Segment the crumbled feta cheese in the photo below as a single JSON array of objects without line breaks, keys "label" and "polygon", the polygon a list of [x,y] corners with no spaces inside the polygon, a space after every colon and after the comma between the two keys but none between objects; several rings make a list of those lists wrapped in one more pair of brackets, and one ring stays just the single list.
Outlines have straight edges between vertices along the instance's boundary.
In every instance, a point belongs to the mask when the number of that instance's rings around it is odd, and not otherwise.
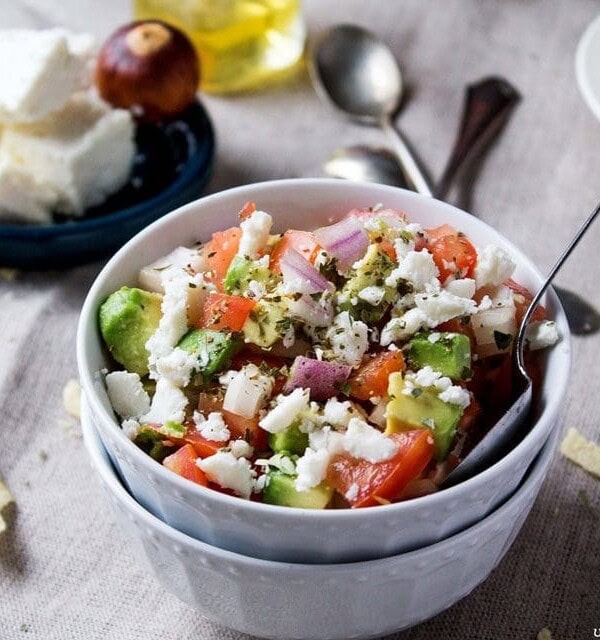
[{"label": "crumbled feta cheese", "polygon": [[405,312],[402,316],[391,318],[381,331],[380,342],[381,346],[386,346],[396,341],[406,340],[427,325],[428,318],[422,310],[418,308],[413,308]]},{"label": "crumbled feta cheese", "polygon": [[488,245],[478,253],[477,263],[474,274],[477,288],[488,286],[496,286],[502,284],[512,276],[516,267],[516,263],[505,250],[495,245]]},{"label": "crumbled feta cheese", "polygon": [[437,332],[434,332],[429,335],[427,339],[431,344],[435,344],[436,343],[440,340],[441,336],[441,334]]},{"label": "crumbled feta cheese", "polygon": [[330,425],[347,427],[351,418],[360,416],[350,401],[340,401],[335,398],[330,398],[326,403],[323,410],[323,420]]},{"label": "crumbled feta cheese", "polygon": [[211,456],[196,461],[197,466],[206,474],[209,480],[218,484],[223,488],[230,489],[242,497],[249,498],[252,492],[254,475],[249,461],[244,458],[237,458],[230,452],[219,451]]},{"label": "crumbled feta cheese", "polygon": [[526,339],[530,350],[537,350],[546,348],[555,344],[560,338],[556,322],[552,321],[541,321],[537,322],[532,322],[528,325],[526,333]]},{"label": "crumbled feta cheese", "polygon": [[489,295],[484,295],[480,302],[478,306],[478,312],[481,311],[485,311],[491,309],[493,305],[492,300]]},{"label": "crumbled feta cheese", "polygon": [[316,451],[323,449],[326,449],[329,453],[333,455],[344,451],[343,444],[343,434],[334,431],[328,426],[324,426],[324,427],[309,434],[309,444],[310,448]]},{"label": "crumbled feta cheese", "polygon": [[463,409],[465,409],[470,405],[471,399],[469,391],[459,386],[455,385],[449,387],[440,393],[438,394],[438,398],[444,402],[451,404],[459,405]]},{"label": "crumbled feta cheese", "polygon": [[397,259],[399,260],[406,257],[406,255],[415,249],[415,242],[411,233],[403,233],[399,239],[398,237],[394,242],[394,247]]},{"label": "crumbled feta cheese", "polygon": [[262,375],[256,365],[248,364],[229,379],[223,403],[223,409],[247,418],[253,418],[264,405],[272,390],[274,381],[272,377]]},{"label": "crumbled feta cheese", "polygon": [[180,246],[173,250],[173,251],[141,269],[138,275],[138,282],[143,289],[160,293],[164,293],[163,281],[171,278],[176,271],[184,270],[197,275],[206,268],[206,263],[202,253],[198,247],[190,248]]},{"label": "crumbled feta cheese", "polygon": [[256,459],[255,464],[260,467],[273,467],[288,475],[294,475],[296,472],[296,466],[293,460],[287,456],[280,453],[277,453],[267,459]]},{"label": "crumbled feta cheese", "polygon": [[195,411],[193,415],[194,424],[202,437],[208,440],[220,442],[228,441],[231,436],[230,432],[224,421],[222,414],[219,412],[211,412],[206,419],[200,412]]},{"label": "crumbled feta cheese", "polygon": [[188,385],[193,371],[198,368],[199,363],[197,358],[188,352],[177,347],[167,355],[156,360],[156,372],[158,376],[168,378],[175,386],[183,387]]},{"label": "crumbled feta cheese", "polygon": [[224,387],[227,388],[231,381],[236,377],[239,372],[238,370],[229,370],[219,375],[219,384]]},{"label": "crumbled feta cheese", "polygon": [[237,439],[230,443],[230,450],[233,455],[237,458],[250,458],[254,453],[254,449],[246,440],[242,439]]},{"label": "crumbled feta cheese", "polygon": [[373,463],[381,462],[391,458],[398,452],[398,445],[392,440],[376,429],[360,419],[352,418],[349,423],[348,428],[343,436],[342,445],[346,452],[355,457],[367,460]]},{"label": "crumbled feta cheese", "polygon": [[138,374],[125,371],[115,371],[107,374],[105,379],[107,391],[112,407],[120,417],[124,419],[133,418],[138,418],[143,415],[147,414],[150,409],[150,399],[144,387]]},{"label": "crumbled feta cheese", "polygon": [[307,409],[309,401],[309,389],[296,388],[288,395],[278,395],[276,406],[263,417],[259,422],[259,426],[270,433],[276,433],[282,431],[292,424],[297,417],[299,413]]},{"label": "crumbled feta cheese", "polygon": [[427,365],[419,370],[413,375],[407,374],[406,379],[413,381],[417,385],[421,387],[428,387],[433,386],[438,379],[442,377],[441,373],[434,370],[431,366]]},{"label": "crumbled feta cheese", "polygon": [[395,317],[403,315],[407,311],[415,306],[415,293],[409,293],[399,297],[394,304],[391,315]]},{"label": "crumbled feta cheese", "polygon": [[364,301],[373,306],[379,305],[382,301],[384,297],[386,292],[383,287],[374,286],[370,286],[362,289],[358,294],[358,298]]},{"label": "crumbled feta cheese", "polygon": [[295,487],[297,491],[306,491],[317,486],[324,480],[330,460],[330,454],[326,449],[322,449],[315,451],[308,447],[303,456],[299,458],[296,464],[296,470],[297,476],[295,482]]},{"label": "crumbled feta cheese", "polygon": [[349,502],[353,502],[358,496],[359,490],[359,486],[357,483],[353,483],[348,489],[345,494],[345,497]]},{"label": "crumbled feta cheese", "polygon": [[476,283],[474,279],[468,278],[459,278],[461,279],[450,280],[444,287],[446,291],[456,296],[469,299],[473,297],[476,291]]},{"label": "crumbled feta cheese", "polygon": [[363,356],[368,348],[368,327],[364,322],[353,320],[348,312],[344,311],[335,316],[333,324],[327,331],[326,335],[336,359],[344,363],[352,366],[360,364]]},{"label": "crumbled feta cheese", "polygon": [[426,317],[428,326],[434,328],[440,324],[456,317],[474,314],[477,310],[477,304],[472,300],[460,297],[443,290],[438,289],[427,285],[425,293],[420,293],[415,296],[415,303],[418,309],[420,309]]},{"label": "crumbled feta cheese", "polygon": [[248,218],[240,223],[240,227],[242,233],[239,244],[238,255],[248,257],[252,259],[257,258],[260,250],[264,248],[267,243],[272,225],[272,217],[266,212],[257,210]]},{"label": "crumbled feta cheese", "polygon": [[123,421],[121,426],[123,431],[128,438],[133,441],[137,438],[141,426],[138,421],[130,418]]},{"label": "crumbled feta cheese", "polygon": [[255,300],[259,300],[267,294],[267,290],[264,284],[259,282],[255,280],[250,280],[247,285],[248,293],[248,297],[249,297]]},{"label": "crumbled feta cheese", "polygon": [[268,485],[269,477],[267,474],[262,474],[254,480],[253,487],[253,492],[258,493],[262,492]]},{"label": "crumbled feta cheese", "polygon": [[156,384],[156,390],[151,402],[150,411],[141,417],[140,421],[146,423],[163,424],[168,421],[182,422],[185,415],[185,409],[188,403],[188,399],[182,391],[170,381],[166,378],[159,378]]},{"label": "crumbled feta cheese", "polygon": [[393,287],[397,286],[399,281],[403,280],[411,284],[416,292],[424,289],[426,285],[437,279],[439,271],[433,260],[433,256],[428,251],[410,251],[406,255],[400,262],[398,267],[386,278],[386,285]]},{"label": "crumbled feta cheese", "polygon": [[187,320],[187,308],[189,275],[183,271],[177,271],[172,274],[172,277],[163,281],[165,292],[161,305],[162,314],[158,328],[146,343],[146,348],[149,353],[149,361],[150,377],[156,380],[159,376],[156,370],[156,365],[159,359],[169,355],[188,329]]}]

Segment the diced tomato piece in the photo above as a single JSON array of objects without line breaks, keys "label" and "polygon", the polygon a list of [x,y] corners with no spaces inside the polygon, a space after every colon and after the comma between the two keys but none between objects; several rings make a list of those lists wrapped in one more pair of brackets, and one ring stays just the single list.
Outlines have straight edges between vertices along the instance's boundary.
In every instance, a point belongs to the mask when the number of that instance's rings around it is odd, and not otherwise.
[{"label": "diced tomato piece", "polygon": [[226,410],[222,410],[224,420],[228,427],[232,435],[232,439],[242,438],[247,439],[254,448],[259,451],[268,449],[268,433],[258,425],[259,417],[248,418],[235,414]]},{"label": "diced tomato piece", "polygon": [[196,466],[197,453],[192,445],[186,444],[174,453],[163,460],[163,465],[172,471],[185,478],[203,486],[207,486],[208,482],[207,478],[203,471]]},{"label": "diced tomato piece", "polygon": [[256,210],[256,206],[254,202],[248,200],[243,206],[238,215],[241,220],[244,220],[250,217]]},{"label": "diced tomato piece", "polygon": [[395,249],[392,243],[389,240],[383,239],[378,243],[378,248],[389,257],[393,261],[395,262],[397,257]]},{"label": "diced tomato piece", "polygon": [[270,254],[270,269],[276,273],[280,273],[280,268],[279,263],[284,253],[289,249],[293,249],[299,253],[308,261],[313,265],[321,248],[315,240],[313,233],[307,231],[295,230],[288,230],[283,235]]},{"label": "diced tomato piece", "polygon": [[[533,296],[527,288],[511,279],[506,282],[508,287],[512,289],[514,293],[514,299],[516,310],[516,320],[517,326],[519,326],[533,298]],[[543,305],[538,305],[532,314],[531,321],[543,321],[547,319],[547,311]]]},{"label": "diced tomato piece", "polygon": [[394,434],[390,436],[397,444],[399,448],[397,454],[388,461],[374,463],[344,455],[334,456],[328,468],[326,481],[340,493],[347,496],[350,488],[354,485],[358,486],[358,491],[353,490],[354,495],[349,501],[353,508],[370,506],[397,499],[408,483],[419,477],[432,458],[434,447],[433,437],[429,429],[417,429]]},{"label": "diced tomato piece", "polygon": [[459,235],[455,236],[447,235],[440,238],[428,246],[428,250],[433,254],[433,259],[440,273],[440,281],[444,282],[449,276],[454,275],[458,278],[472,277],[477,260],[477,253],[475,248],[467,238]]},{"label": "diced tomato piece", "polygon": [[349,379],[350,391],[350,395],[357,399],[365,401],[374,396],[386,396],[388,388],[388,380],[391,373],[404,370],[405,366],[403,355],[400,351],[384,351],[369,358],[367,362],[362,364],[356,373]]},{"label": "diced tomato piece", "polygon": [[221,292],[223,289],[223,281],[231,262],[237,253],[241,236],[241,229],[238,227],[233,227],[223,231],[216,232],[212,235],[212,239],[203,247],[203,254],[207,265],[206,270],[211,274],[210,279]]},{"label": "diced tomato piece", "polygon": [[253,308],[256,306],[256,302],[248,298],[217,293],[210,294],[205,303],[200,321],[200,327],[216,330],[224,329],[228,329],[232,331],[240,331]]},{"label": "diced tomato piece", "polygon": [[440,226],[433,228],[425,229],[429,244],[432,244],[436,241],[446,236],[458,236],[458,230],[450,224],[444,224]]},{"label": "diced tomato piece", "polygon": [[198,457],[202,458],[206,458],[218,452],[223,447],[227,446],[227,442],[223,441],[215,441],[204,438],[194,426],[189,428],[184,440],[193,447]]}]

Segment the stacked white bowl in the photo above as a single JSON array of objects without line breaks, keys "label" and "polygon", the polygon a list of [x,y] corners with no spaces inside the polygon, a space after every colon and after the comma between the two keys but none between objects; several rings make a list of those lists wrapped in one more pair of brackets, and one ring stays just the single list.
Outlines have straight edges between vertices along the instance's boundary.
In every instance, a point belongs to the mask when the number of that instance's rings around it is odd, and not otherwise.
[{"label": "stacked white bowl", "polygon": [[201,487],[170,472],[134,445],[122,432],[113,413],[99,372],[109,365],[97,327],[97,309],[106,296],[123,285],[135,285],[139,269],[181,245],[207,240],[213,232],[237,224],[236,214],[248,199],[273,215],[277,232],[290,228],[312,229],[336,220],[353,208],[380,204],[405,211],[410,219],[427,227],[450,223],[466,233],[478,247],[492,242],[507,249],[519,264],[514,278],[534,291],[543,279],[531,262],[502,236],[481,221],[449,205],[402,190],[378,185],[325,180],[285,180],[241,187],[196,201],[159,220],[130,241],[105,267],[91,289],[81,315],[77,346],[80,375],[86,400],[82,421],[88,449],[116,508],[117,515],[165,587],[207,616],[225,625],[257,636],[295,638],[355,638],[379,635],[417,624],[453,604],[485,579],[509,547],[523,523],[542,484],[555,448],[561,407],[569,375],[570,348],[568,324],[556,295],[550,291],[545,303],[563,338],[545,357],[543,383],[534,412],[521,442],[495,465],[456,487],[406,502],[366,509],[309,511],[249,502]]}]

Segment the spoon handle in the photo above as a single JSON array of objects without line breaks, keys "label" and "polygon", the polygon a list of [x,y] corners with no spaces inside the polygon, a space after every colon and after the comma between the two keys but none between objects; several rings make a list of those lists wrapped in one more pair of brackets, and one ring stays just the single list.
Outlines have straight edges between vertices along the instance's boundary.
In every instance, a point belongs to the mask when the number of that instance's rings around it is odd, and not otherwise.
[{"label": "spoon handle", "polygon": [[489,77],[467,86],[460,128],[450,157],[440,181],[435,190],[435,196],[440,199],[444,199],[452,181],[460,169],[481,150],[499,132],[520,99],[520,93],[507,81],[498,77]]},{"label": "spoon handle", "polygon": [[381,124],[382,128],[386,133],[393,143],[394,152],[409,186],[419,193],[429,197],[433,196],[432,188],[416,161],[414,156],[401,135],[388,118],[385,118]]}]

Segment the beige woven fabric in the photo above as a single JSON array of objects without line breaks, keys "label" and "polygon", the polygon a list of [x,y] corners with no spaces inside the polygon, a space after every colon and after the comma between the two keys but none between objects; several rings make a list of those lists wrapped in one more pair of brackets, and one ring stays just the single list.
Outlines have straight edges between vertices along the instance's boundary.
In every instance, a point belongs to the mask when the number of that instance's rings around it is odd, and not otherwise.
[{"label": "beige woven fabric", "polygon": [[[76,376],[74,341],[77,316],[86,291],[101,265],[97,264],[66,272],[21,274],[15,282],[0,281],[0,473],[16,497],[16,507],[8,510],[9,530],[0,540],[0,639],[34,638],[58,640],[240,639],[239,635],[213,625],[166,593],[131,555],[88,463],[75,422],[64,413],[60,392],[68,379]],[[465,84],[491,73],[506,75],[525,96],[507,130],[480,168],[469,207],[524,249],[545,269],[600,195],[600,129],[577,92],[573,67],[575,47],[582,30],[600,9],[594,0],[371,0],[307,0],[306,17],[312,30],[344,20],[366,24],[392,43],[403,66],[410,95],[398,121],[435,175],[440,174],[455,133]],[[432,621],[394,637],[404,640],[453,638],[534,640],[542,628],[550,629],[555,640],[593,638],[600,624],[600,483],[558,456],[532,513],[515,544],[494,574],[468,598]],[[319,103],[303,75],[287,85],[244,97],[206,99],[218,133],[218,158],[210,191],[268,178],[316,175],[321,161],[339,145],[383,141],[378,132],[341,121]],[[63,24],[104,34],[128,17],[127,0],[15,0],[0,3],[0,27]],[[599,442],[600,336],[575,339],[572,384],[566,407],[566,422]],[[559,285],[573,289],[600,308],[598,244],[600,229],[595,227],[559,279]]]}]

